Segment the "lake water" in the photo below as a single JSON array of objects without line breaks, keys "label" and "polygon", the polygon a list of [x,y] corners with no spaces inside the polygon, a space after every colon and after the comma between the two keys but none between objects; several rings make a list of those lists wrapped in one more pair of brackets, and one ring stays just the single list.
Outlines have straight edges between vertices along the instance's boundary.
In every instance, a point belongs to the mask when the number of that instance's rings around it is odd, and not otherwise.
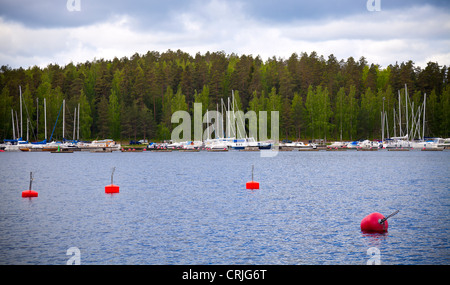
[{"label": "lake water", "polygon": [[[66,252],[71,247],[79,248],[81,264],[263,264],[356,264],[366,264],[371,257],[367,252],[371,247],[379,250],[378,258],[382,264],[450,264],[450,151],[426,152],[420,151],[398,152],[379,151],[371,152],[348,151],[338,152],[281,152],[274,158],[261,157],[259,152],[232,152],[164,153],[145,152],[141,153],[99,153],[77,152],[70,154],[0,152],[0,264],[66,264],[70,257]],[[379,212],[386,216],[396,210],[401,212],[389,219],[389,232],[385,234],[365,234],[360,231],[360,221],[371,212]],[[21,198],[21,191],[28,189],[30,171],[34,173],[33,190],[39,191],[39,198]],[[113,183],[120,186],[120,193],[112,195],[104,193],[104,186],[110,184],[111,167],[116,167]],[[245,183],[250,179],[253,164],[255,181],[260,182],[260,190],[245,190]]]}]

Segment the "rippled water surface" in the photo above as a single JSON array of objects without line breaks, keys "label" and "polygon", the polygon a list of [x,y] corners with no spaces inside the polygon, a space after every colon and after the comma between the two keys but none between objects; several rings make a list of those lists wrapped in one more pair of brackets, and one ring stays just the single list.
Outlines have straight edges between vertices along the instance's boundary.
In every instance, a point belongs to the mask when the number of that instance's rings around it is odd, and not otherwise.
[{"label": "rippled water surface", "polygon": [[[398,152],[353,152],[281,152],[274,158],[261,157],[258,152],[230,152],[168,153],[92,153],[76,152],[72,154],[32,153],[0,153],[0,264],[65,264],[70,257],[66,253],[69,248],[76,247],[80,250],[81,264],[366,264],[371,257],[367,254],[368,248],[377,247],[381,264],[450,264],[450,151],[426,152],[420,151]],[[386,216],[398,209],[400,213],[389,219],[389,232],[385,235],[360,233],[360,221],[371,212],[380,212]],[[39,198],[21,198],[21,191],[28,189],[30,170],[35,174],[32,190],[39,191]],[[104,193],[104,186],[110,184],[111,167],[115,167],[114,184],[120,185],[120,193],[112,195]],[[261,190],[245,190],[245,183],[250,180],[252,164],[255,169],[255,180],[260,182]]]}]

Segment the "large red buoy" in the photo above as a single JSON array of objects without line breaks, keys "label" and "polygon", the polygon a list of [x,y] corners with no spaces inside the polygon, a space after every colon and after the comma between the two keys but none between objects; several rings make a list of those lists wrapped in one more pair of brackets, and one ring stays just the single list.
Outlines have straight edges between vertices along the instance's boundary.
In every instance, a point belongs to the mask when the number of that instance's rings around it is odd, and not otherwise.
[{"label": "large red buoy", "polygon": [[32,183],[33,179],[32,172],[30,172],[30,181],[29,190],[22,191],[22,196],[23,198],[27,198],[38,197],[38,192],[30,189],[32,189]]},{"label": "large red buoy", "polygon": [[115,167],[114,166],[111,176],[111,184],[106,186],[105,187],[105,193],[110,194],[120,193],[119,192],[119,186],[113,184],[113,176],[115,169]]},{"label": "large red buoy", "polygon": [[253,178],[253,173],[254,167],[252,164],[252,181],[246,183],[246,189],[250,189],[252,190],[259,189],[259,182],[254,181]]},{"label": "large red buoy", "polygon": [[385,217],[381,214],[376,212],[370,214],[361,220],[361,231],[369,233],[384,233],[388,231],[388,224],[387,219],[398,213],[399,212],[398,210],[386,217]]}]

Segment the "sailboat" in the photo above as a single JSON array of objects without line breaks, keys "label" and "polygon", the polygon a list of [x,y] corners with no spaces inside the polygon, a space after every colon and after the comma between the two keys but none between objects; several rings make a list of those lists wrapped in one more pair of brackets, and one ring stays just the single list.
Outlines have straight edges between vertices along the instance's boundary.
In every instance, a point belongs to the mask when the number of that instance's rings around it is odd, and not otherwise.
[{"label": "sailboat", "polygon": [[[28,140],[26,141],[23,140],[23,131],[22,110],[22,97],[21,86],[19,86],[19,91],[20,113],[20,130],[19,132],[19,128],[17,116],[17,111],[16,114],[16,120],[14,123],[14,112],[15,111],[11,110],[12,117],[13,135],[13,139],[5,139],[2,148],[6,151],[20,151],[21,148],[24,148],[29,146]],[[17,127],[17,136],[15,132],[16,130],[16,129]]]}]

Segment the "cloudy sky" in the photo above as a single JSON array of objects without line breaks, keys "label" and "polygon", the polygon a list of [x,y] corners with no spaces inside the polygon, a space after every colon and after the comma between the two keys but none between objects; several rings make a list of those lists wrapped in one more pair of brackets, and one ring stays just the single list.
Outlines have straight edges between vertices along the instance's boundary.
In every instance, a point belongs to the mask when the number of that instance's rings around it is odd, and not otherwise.
[{"label": "cloudy sky", "polygon": [[35,66],[44,67],[51,63],[65,65],[70,62],[77,63],[101,58],[108,59],[129,57],[136,53],[142,54],[151,51],[181,50],[191,54],[221,51],[230,54],[261,56],[263,60],[273,56],[287,58],[293,53],[314,52],[327,58],[332,53],[340,60],[352,56],[357,60],[363,55],[369,63],[379,64],[383,67],[392,64],[413,60],[417,66],[424,68],[429,61],[438,62],[441,66],[450,64],[450,0],[410,0],[254,0],[141,0],[137,1],[109,0],[0,0],[0,65],[8,65],[13,68]]}]

